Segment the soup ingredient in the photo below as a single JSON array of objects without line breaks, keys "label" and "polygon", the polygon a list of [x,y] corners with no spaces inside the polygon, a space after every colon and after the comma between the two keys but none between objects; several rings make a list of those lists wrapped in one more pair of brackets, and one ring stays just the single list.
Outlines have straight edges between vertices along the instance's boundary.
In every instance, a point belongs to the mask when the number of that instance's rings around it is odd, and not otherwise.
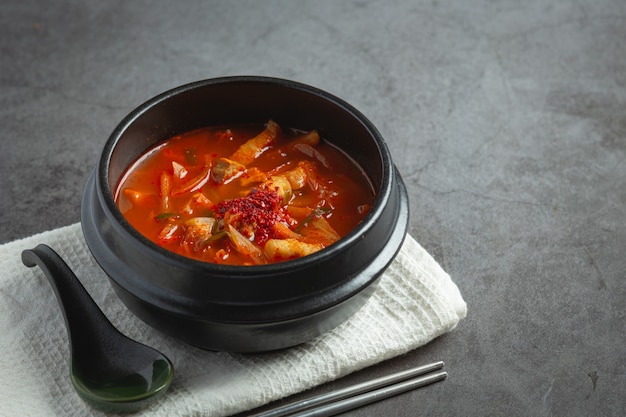
[{"label": "soup ingredient", "polygon": [[320,138],[317,131],[305,132],[282,128],[271,119],[264,126],[252,125],[204,128],[173,137],[145,153],[127,171],[116,189],[116,202],[127,220],[144,236],[167,249],[187,257],[210,262],[240,265],[256,265],[283,261],[309,255],[332,244],[348,233],[365,217],[375,197],[371,184],[361,168],[338,149]]}]

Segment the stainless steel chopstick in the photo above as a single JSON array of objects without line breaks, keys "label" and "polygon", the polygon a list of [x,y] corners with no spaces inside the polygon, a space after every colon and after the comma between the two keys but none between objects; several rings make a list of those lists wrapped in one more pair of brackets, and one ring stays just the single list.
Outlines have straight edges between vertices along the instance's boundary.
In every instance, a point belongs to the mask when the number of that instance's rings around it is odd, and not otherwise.
[{"label": "stainless steel chopstick", "polygon": [[[249,416],[251,417],[315,416],[319,417],[335,415],[341,412],[390,397],[444,379],[447,375],[444,371],[423,377],[417,377],[443,368],[444,362],[440,361],[403,371],[354,385],[335,391],[292,403],[270,410]],[[297,414],[293,413],[304,412]]]},{"label": "stainless steel chopstick", "polygon": [[336,415],[346,411],[350,410],[400,394],[447,378],[447,373],[443,371],[436,373],[411,379],[372,391],[331,403],[326,404],[318,407],[289,415],[289,417],[327,417]]}]

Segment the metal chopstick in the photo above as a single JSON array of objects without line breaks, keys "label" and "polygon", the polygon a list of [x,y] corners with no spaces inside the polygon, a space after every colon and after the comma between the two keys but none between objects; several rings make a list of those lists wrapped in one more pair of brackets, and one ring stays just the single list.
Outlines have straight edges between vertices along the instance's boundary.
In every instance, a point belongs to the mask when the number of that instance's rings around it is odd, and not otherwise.
[{"label": "metal chopstick", "polygon": [[403,371],[354,385],[335,391],[292,403],[270,410],[249,416],[250,417],[281,417],[285,416],[312,417],[330,416],[396,395],[423,386],[445,379],[448,374],[441,372],[419,378],[414,378],[443,368],[444,362],[440,361]]},{"label": "metal chopstick", "polygon": [[305,410],[298,413],[290,414],[289,417],[327,417],[332,416],[375,402],[436,382],[447,378],[447,373],[442,371],[437,373],[411,379],[373,391],[364,393],[356,396],[347,398],[336,402],[323,405],[317,408]]}]

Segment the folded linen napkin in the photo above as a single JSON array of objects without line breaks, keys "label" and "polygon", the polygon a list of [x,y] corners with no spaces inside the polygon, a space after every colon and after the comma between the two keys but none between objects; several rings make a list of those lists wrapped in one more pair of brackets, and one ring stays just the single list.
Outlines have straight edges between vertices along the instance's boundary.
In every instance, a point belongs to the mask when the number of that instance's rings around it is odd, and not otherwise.
[{"label": "folded linen napkin", "polygon": [[159,349],[174,362],[176,374],[168,393],[153,406],[134,415],[147,416],[225,416],[241,412],[335,379],[355,371],[412,350],[453,329],[466,314],[466,305],[457,287],[431,256],[411,236],[407,237],[399,254],[384,274],[372,298],[350,319],[332,331],[308,343],[278,352],[248,355],[206,351],[188,346],[149,327],[128,311],[115,295],[105,275],[92,257],[83,239],[79,223],[0,245],[0,366],[4,375],[0,380],[0,416],[66,416],[105,415],[91,409],[81,401],[71,386],[68,367],[69,353],[63,318],[52,289],[39,268],[26,268],[21,261],[21,251],[45,242],[57,251],[74,271],[88,291],[113,324],[126,335]]}]

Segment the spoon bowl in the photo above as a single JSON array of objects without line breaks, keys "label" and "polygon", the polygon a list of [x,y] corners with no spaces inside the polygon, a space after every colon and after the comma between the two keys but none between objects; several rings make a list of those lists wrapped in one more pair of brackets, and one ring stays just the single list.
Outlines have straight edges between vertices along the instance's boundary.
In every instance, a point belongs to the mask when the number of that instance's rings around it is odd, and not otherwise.
[{"label": "spoon bowl", "polygon": [[54,250],[45,245],[38,245],[35,249],[22,251],[22,262],[29,267],[39,266],[47,277],[56,295],[62,310],[67,329],[70,346],[71,360],[71,381],[79,396],[90,405],[103,411],[122,413],[136,411],[148,405],[165,393],[173,378],[174,370],[170,360],[157,350],[133,340],[124,335],[114,327],[98,307],[66,263]]}]

